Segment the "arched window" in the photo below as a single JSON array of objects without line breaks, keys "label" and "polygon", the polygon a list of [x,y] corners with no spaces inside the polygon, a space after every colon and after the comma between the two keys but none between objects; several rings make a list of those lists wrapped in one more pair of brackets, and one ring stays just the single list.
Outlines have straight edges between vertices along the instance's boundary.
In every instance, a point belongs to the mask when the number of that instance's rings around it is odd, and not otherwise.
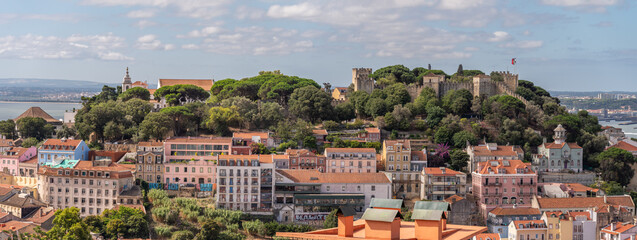
[{"label": "arched window", "polygon": [[502,204],[508,204],[508,197],[503,197],[502,200]]},{"label": "arched window", "polygon": [[551,164],[551,166],[554,166],[554,161],[552,159]]}]

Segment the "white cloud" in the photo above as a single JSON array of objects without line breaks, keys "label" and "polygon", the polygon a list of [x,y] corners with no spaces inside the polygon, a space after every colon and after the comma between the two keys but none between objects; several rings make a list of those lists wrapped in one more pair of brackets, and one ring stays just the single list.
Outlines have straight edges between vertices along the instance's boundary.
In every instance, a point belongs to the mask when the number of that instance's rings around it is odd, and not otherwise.
[{"label": "white cloud", "polygon": [[605,12],[607,7],[609,7],[621,4],[624,0],[540,0],[541,3],[547,5],[563,7],[570,8],[577,10],[591,11],[596,12]]},{"label": "white cloud", "polygon": [[523,49],[538,48],[542,46],[543,45],[543,41],[537,40],[527,40],[523,41],[511,42],[499,45],[500,47],[507,48],[516,48]]},{"label": "white cloud", "polygon": [[178,15],[192,18],[209,19],[220,16],[228,12],[227,11],[226,6],[233,1],[231,0],[157,0],[85,0],[81,3],[88,5],[109,6],[134,6],[151,7],[174,10]]},{"label": "white cloud", "polygon": [[508,40],[511,38],[509,34],[507,32],[501,31],[498,31],[494,32],[492,37],[487,40],[490,42],[499,42],[503,41]]},{"label": "white cloud", "polygon": [[246,6],[239,6],[235,11],[235,17],[242,20],[245,19],[260,19],[265,15],[265,11],[261,9],[253,8]]},{"label": "white cloud", "polygon": [[142,10],[138,10],[132,11],[127,14],[127,17],[132,18],[151,18],[155,16],[156,12],[155,10],[151,9],[144,9]]},{"label": "white cloud", "polygon": [[441,0],[439,3],[438,8],[442,9],[451,10],[457,10],[472,9],[489,4],[493,1],[485,0],[473,0],[469,1],[465,0]]},{"label": "white cloud", "polygon": [[172,50],[176,47],[172,44],[162,44],[162,42],[161,41],[157,39],[157,36],[152,34],[147,34],[149,35],[144,35],[138,38],[137,41],[136,47],[143,50]]},{"label": "white cloud", "polygon": [[155,22],[143,19],[135,23],[134,26],[141,28],[141,29],[153,26],[155,26],[158,24]]},{"label": "white cloud", "polygon": [[75,34],[68,37],[45,36],[29,34],[20,36],[8,36],[0,37],[0,58],[21,59],[89,59],[112,60],[133,60],[133,58],[116,51],[125,47],[125,43],[124,39],[110,33],[103,35],[85,35]]},{"label": "white cloud", "polygon": [[452,52],[448,53],[439,53],[433,54],[433,58],[440,59],[464,59],[469,58],[473,55],[471,53],[459,52]]},{"label": "white cloud", "polygon": [[207,37],[211,35],[220,33],[224,30],[219,26],[209,26],[203,28],[199,30],[194,30],[187,33],[189,34],[183,35],[177,35],[178,38],[194,38]]},{"label": "white cloud", "polygon": [[208,52],[223,54],[238,55],[264,55],[268,54],[275,55],[284,55],[299,52],[304,52],[313,49],[314,45],[313,41],[303,37],[296,30],[292,30],[279,28],[266,28],[258,26],[244,27],[224,31],[218,34],[213,34],[207,37],[204,37],[202,42],[198,44],[187,44],[180,46],[184,49],[201,49]]}]

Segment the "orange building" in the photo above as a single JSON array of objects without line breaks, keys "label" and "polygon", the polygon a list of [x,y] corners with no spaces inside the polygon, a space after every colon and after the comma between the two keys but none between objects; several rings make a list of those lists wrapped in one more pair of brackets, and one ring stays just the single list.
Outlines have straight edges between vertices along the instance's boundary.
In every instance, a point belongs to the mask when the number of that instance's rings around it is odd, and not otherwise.
[{"label": "orange building", "polygon": [[398,209],[390,208],[368,208],[363,215],[361,219],[354,221],[355,211],[341,207],[337,213],[338,219],[338,226],[334,228],[325,229],[302,233],[282,232],[277,232],[275,236],[290,239],[390,239],[429,240],[460,240],[471,239],[481,233],[486,231],[487,227],[475,226],[452,225],[446,223],[447,215],[446,207],[441,208],[435,204],[421,204],[421,208],[416,208],[411,215],[414,222],[401,221],[403,217]]}]

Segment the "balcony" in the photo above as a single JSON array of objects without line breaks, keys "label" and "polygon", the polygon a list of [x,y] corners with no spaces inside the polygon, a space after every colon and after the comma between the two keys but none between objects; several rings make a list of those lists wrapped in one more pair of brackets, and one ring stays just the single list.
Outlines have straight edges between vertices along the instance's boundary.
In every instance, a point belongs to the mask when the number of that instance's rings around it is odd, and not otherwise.
[{"label": "balcony", "polygon": [[501,183],[499,182],[488,182],[483,184],[486,186],[501,186]]},{"label": "balcony", "polygon": [[526,181],[528,182],[521,182],[517,184],[519,185],[526,186],[524,185],[530,186],[535,184],[531,182]]},{"label": "balcony", "polygon": [[530,196],[534,195],[534,193],[528,192],[518,192],[518,196]]}]

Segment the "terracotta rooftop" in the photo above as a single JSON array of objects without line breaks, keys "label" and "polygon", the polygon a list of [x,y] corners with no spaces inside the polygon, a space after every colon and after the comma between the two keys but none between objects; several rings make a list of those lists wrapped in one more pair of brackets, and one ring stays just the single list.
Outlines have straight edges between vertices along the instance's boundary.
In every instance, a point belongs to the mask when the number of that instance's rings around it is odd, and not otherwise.
[{"label": "terracotta rooftop", "polygon": [[390,181],[385,174],[381,173],[322,173],[316,170],[298,170],[280,169],[275,171],[295,182],[300,183],[357,183],[362,184],[367,183],[371,184],[376,183],[390,183]]},{"label": "terracotta rooftop", "polygon": [[543,228],[547,228],[545,222],[542,220],[520,220],[518,221],[513,221],[513,223],[516,229],[532,229]]},{"label": "terracotta rooftop", "polygon": [[39,107],[32,107],[28,109],[23,113],[13,120],[17,122],[20,119],[26,117],[38,117],[42,118],[49,123],[60,123],[60,121],[59,120],[54,118]]},{"label": "terracotta rooftop", "polygon": [[140,81],[136,81],[132,83],[133,88],[134,87],[141,86],[146,86],[147,88],[148,84],[145,82]]},{"label": "terracotta rooftop", "polygon": [[9,139],[0,139],[0,147],[9,147],[13,146],[13,140]]},{"label": "terracotta rooftop", "polygon": [[234,132],[233,134],[233,138],[240,138],[247,139],[251,139],[254,137],[259,137],[262,139],[268,139],[270,136],[271,135],[267,132],[247,132],[243,133],[239,132]]},{"label": "terracotta rooftop", "polygon": [[[284,232],[277,232],[276,237],[286,237],[294,239],[319,239],[323,240],[332,239],[365,239],[365,230],[366,220],[361,219],[354,222],[353,227],[354,228],[353,237],[341,237],[337,236],[338,228],[332,228],[313,231],[304,233]],[[488,227],[478,226],[470,226],[447,224],[447,229],[442,232],[442,240],[463,240],[470,239],[480,233],[486,232]],[[400,226],[400,239],[415,239],[415,222],[411,222],[401,221]]]},{"label": "terracotta rooftop", "polygon": [[449,197],[443,200],[449,203],[453,203],[464,199],[464,198],[457,195],[452,195],[454,196]]},{"label": "terracotta rooftop", "polygon": [[373,148],[325,148],[326,155],[328,153],[376,153],[376,150]]},{"label": "terracotta rooftop", "polygon": [[161,87],[181,84],[194,85],[202,88],[207,91],[210,91],[214,83],[212,79],[159,79],[159,84]]},{"label": "terracotta rooftop", "polygon": [[500,240],[500,235],[496,233],[482,233],[475,236],[475,240]]},{"label": "terracotta rooftop", "polygon": [[196,143],[213,143],[228,144],[232,144],[232,138],[228,137],[171,137],[164,142],[169,143],[175,142]]},{"label": "terracotta rooftop", "polygon": [[294,157],[303,156],[307,156],[311,157],[320,156],[307,149],[286,149],[286,151],[285,155],[286,155]]},{"label": "terracotta rooftop", "polygon": [[[427,155],[422,151],[411,151],[412,161],[427,161]],[[415,157],[417,157],[417,160],[414,160]]]},{"label": "terracotta rooftop", "polygon": [[[127,164],[120,165],[116,163],[110,163],[109,166],[93,166],[93,161],[80,161],[72,168],[65,169],[57,168],[53,168],[44,166],[40,168],[38,173],[42,175],[55,176],[70,176],[80,178],[103,178],[96,175],[90,177],[88,173],[86,176],[78,175],[74,175],[73,172],[74,170],[95,171],[109,172],[110,178],[114,179],[125,178],[133,177],[131,170],[128,166],[123,166]],[[71,175],[65,175],[66,170],[71,170]],[[64,170],[60,175],[58,170]]]},{"label": "terracotta rooftop", "polygon": [[586,220],[591,220],[589,212],[578,212],[572,211],[568,213],[568,215],[574,218],[578,216],[584,216],[588,219]]},{"label": "terracotta rooftop", "polygon": [[[540,209],[549,209],[572,208],[591,208],[606,205],[604,202],[605,197],[582,197],[575,200],[571,198],[537,198],[538,205]],[[634,208],[635,206],[630,196],[607,196],[606,198],[607,204],[623,206],[630,207]]]},{"label": "terracotta rooftop", "polygon": [[[625,150],[631,152],[636,152],[637,150],[637,146],[634,145],[625,140],[621,141],[620,141],[613,145],[607,148],[613,148],[613,147]],[[633,141],[631,140],[631,142],[635,142]]]},{"label": "terracotta rooftop", "polygon": [[615,223],[615,229],[613,232],[611,229],[611,225],[609,225],[605,227],[600,231],[606,233],[613,235],[617,235],[631,229],[635,227],[635,225],[627,223],[628,222],[622,223],[623,222],[619,222]]},{"label": "terracotta rooftop", "polygon": [[366,131],[369,133],[380,133],[380,129],[378,128],[375,127],[371,128],[365,128],[365,132]]},{"label": "terracotta rooftop", "polygon": [[314,135],[328,135],[327,130],[323,129],[313,129],[312,131]]},{"label": "terracotta rooftop", "polygon": [[[54,146],[62,146],[67,147],[67,149],[63,149],[66,150],[73,150],[79,145],[82,140],[68,139],[64,141],[61,140],[63,139],[48,139],[40,146],[39,150],[52,150]],[[68,149],[69,146],[72,149]]]},{"label": "terracotta rooftop", "polygon": [[572,149],[578,149],[583,148],[578,145],[578,144],[573,142],[573,143],[563,143],[559,144],[553,143],[545,143],[543,144],[544,148],[551,149],[562,149],[564,146],[566,144]]},{"label": "terracotta rooftop", "polygon": [[113,162],[117,162],[127,154],[127,152],[112,151],[94,150],[90,150],[89,153],[89,160],[95,160],[98,156],[101,157],[106,157],[110,158]]},{"label": "terracotta rooftop", "polygon": [[[480,174],[505,174],[503,173],[510,174],[534,174],[536,173],[530,169],[531,163],[525,163],[520,160],[491,160],[484,162],[479,162],[477,171],[478,170]],[[517,171],[520,170],[520,173]]]},{"label": "terracotta rooftop", "polygon": [[[13,220],[8,222],[0,224],[0,231],[20,231],[20,233],[30,233],[29,231],[25,232],[24,229],[30,226],[35,227],[36,225],[32,223]],[[33,233],[35,232],[30,232]]]},{"label": "terracotta rooftop", "polygon": [[523,153],[523,151],[520,147],[514,146],[500,146],[502,145],[492,146],[492,147],[496,148],[491,150],[490,151],[489,146],[485,145],[481,146],[472,146],[471,149],[473,150],[473,154],[476,156],[508,156],[515,157]]},{"label": "terracotta rooftop", "polygon": [[[430,168],[423,168],[425,174],[437,176],[453,176],[462,174],[465,174],[448,168],[432,168],[434,167]],[[444,169],[444,173],[443,174],[443,169]]]},{"label": "terracotta rooftop", "polygon": [[599,190],[600,189],[595,189],[584,185],[580,183],[564,183],[565,186],[571,190],[577,192],[582,192],[591,191],[595,192]]},{"label": "terracotta rooftop", "polygon": [[541,215],[541,212],[536,208],[527,207],[507,208],[496,207],[496,208],[490,211],[490,213],[495,215],[498,216],[502,216],[521,215]]}]

